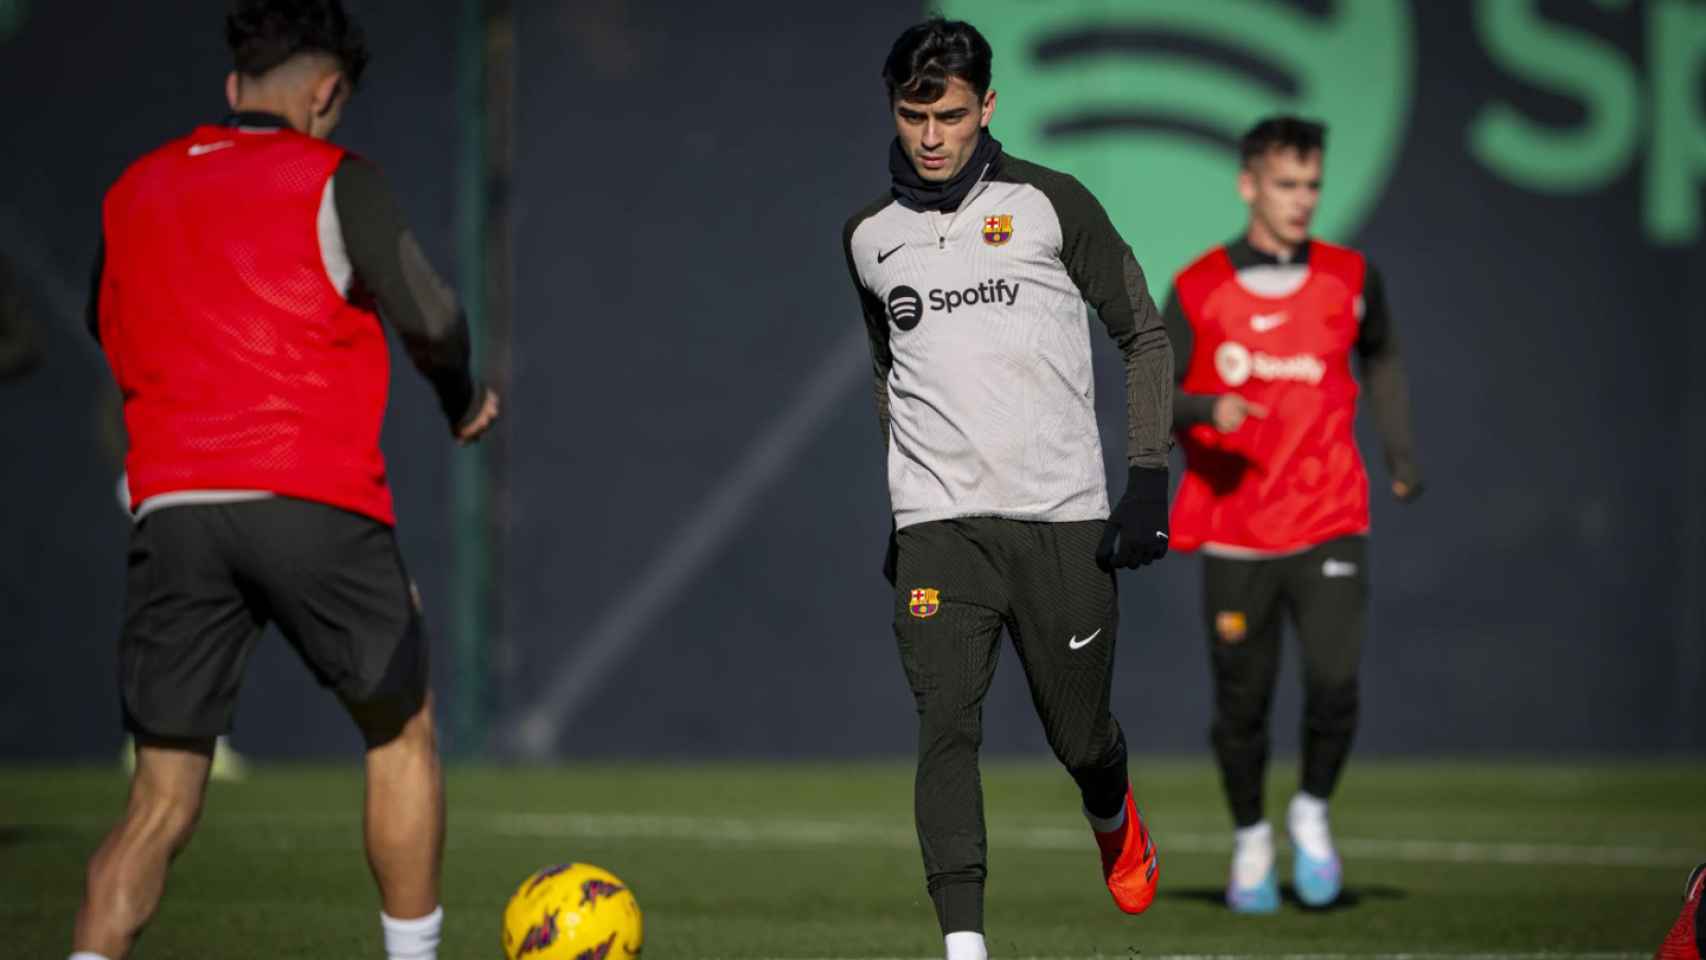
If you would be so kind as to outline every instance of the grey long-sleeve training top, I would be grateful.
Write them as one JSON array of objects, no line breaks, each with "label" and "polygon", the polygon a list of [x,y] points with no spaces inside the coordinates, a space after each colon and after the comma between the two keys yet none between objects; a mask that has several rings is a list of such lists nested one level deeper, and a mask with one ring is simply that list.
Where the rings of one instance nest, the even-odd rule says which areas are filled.
[{"label": "grey long-sleeve training top", "polygon": [[955,212],[913,211],[887,195],[850,218],[844,232],[844,248],[871,340],[878,413],[888,447],[888,480],[897,527],[954,517],[991,516],[1058,523],[1107,517],[1108,499],[1095,411],[1087,310],[1093,308],[1124,355],[1129,464],[1165,470],[1170,443],[1173,356],[1165,329],[1135,257],[1096,200],[1075,178],[1011,156],[1001,156]]}]

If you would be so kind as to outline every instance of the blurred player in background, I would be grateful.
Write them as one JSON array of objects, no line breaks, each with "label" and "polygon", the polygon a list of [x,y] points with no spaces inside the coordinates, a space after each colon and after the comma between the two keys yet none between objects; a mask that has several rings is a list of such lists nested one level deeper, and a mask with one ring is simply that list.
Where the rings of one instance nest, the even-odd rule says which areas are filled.
[{"label": "blurred player in background", "polygon": [[1212,738],[1237,833],[1226,902],[1240,912],[1271,912],[1279,907],[1272,830],[1264,818],[1262,793],[1269,746],[1269,707],[1280,663],[1281,622],[1292,619],[1302,648],[1305,686],[1301,788],[1287,810],[1297,894],[1308,906],[1326,905],[1341,893],[1341,868],[1328,826],[1327,805],[1348,756],[1358,715],[1357,676],[1367,608],[1368,482],[1353,432],[1358,386],[1351,373],[1349,355],[1358,357],[1386,454],[1393,496],[1407,503],[1422,491],[1412,440],[1405,374],[1380,275],[1362,253],[1315,240],[1308,233],[1322,185],[1325,130],[1319,124],[1279,116],[1260,122],[1242,138],[1238,188],[1251,213],[1243,236],[1202,256],[1177,276],[1165,313],[1181,389],[1175,397],[1174,420],[1185,452],[1186,473],[1171,516],[1175,547],[1204,553],[1204,611],[1214,675],[1215,707]]},{"label": "blurred player in background", "polygon": [[91,320],[124,398],[133,526],[120,657],[122,716],[136,739],[136,766],[127,811],[90,861],[74,946],[78,960],[123,957],[159,905],[170,861],[188,842],[200,812],[215,738],[229,728],[245,662],[264,625],[275,622],[320,681],[338,694],[366,741],[365,849],[382,899],[381,927],[389,957],[433,958],[442,922],[438,891],[443,839],[443,800],[419,607],[396,544],[391,497],[378,441],[389,389],[383,315],[436,391],[453,435],[463,443],[479,439],[497,416],[497,398],[471,379],[467,327],[453,295],[429,266],[376,167],[327,142],[368,60],[362,36],[337,0],[243,0],[225,21],[235,67],[226,82],[232,117],[168,143],[132,165],[106,195]]},{"label": "blurred player in background", "polygon": [[[898,135],[889,148],[890,191],[847,221],[843,246],[872,343],[878,416],[886,446],[895,532],[885,573],[895,587],[895,628],[920,722],[915,809],[928,883],[951,960],[982,960],[986,844],[978,763],[982,703],[994,673],[1004,625],[1018,650],[1047,739],[1076,782],[1101,855],[1103,876],[1118,906],[1130,914],[1144,911],[1156,892],[1157,858],[1128,786],[1125,741],[1109,705],[1118,613],[1114,567],[1138,567],[1166,554],[1171,357],[1164,328],[1134,256],[1094,197],[1071,177],[1004,154],[987,128],[994,110],[990,46],[970,24],[937,19],[909,28],[895,43],[882,70]],[[1095,420],[1087,300],[1125,355],[1129,475],[1125,496],[1110,516],[1103,459]]]}]

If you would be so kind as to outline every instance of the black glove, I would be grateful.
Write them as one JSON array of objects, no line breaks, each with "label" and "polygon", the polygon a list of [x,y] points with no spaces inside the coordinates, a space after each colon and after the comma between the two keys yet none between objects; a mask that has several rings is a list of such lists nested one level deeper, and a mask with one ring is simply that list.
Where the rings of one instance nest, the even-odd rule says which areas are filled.
[{"label": "black glove", "polygon": [[896,583],[897,575],[898,547],[897,543],[896,528],[891,524],[891,531],[888,540],[882,570],[885,578],[892,588]]},{"label": "black glove", "polygon": [[1166,468],[1154,469],[1132,466],[1129,470],[1127,486],[1123,497],[1114,508],[1106,526],[1096,557],[1098,564],[1104,569],[1140,567],[1166,556],[1169,544],[1168,493],[1169,477]]}]

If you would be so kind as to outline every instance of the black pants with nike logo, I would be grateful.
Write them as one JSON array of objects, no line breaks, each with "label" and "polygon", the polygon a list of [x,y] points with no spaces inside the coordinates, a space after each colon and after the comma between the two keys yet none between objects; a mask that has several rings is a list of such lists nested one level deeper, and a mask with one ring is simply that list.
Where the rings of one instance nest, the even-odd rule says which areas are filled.
[{"label": "black pants with nike logo", "polygon": [[983,888],[986,875],[986,837],[978,763],[982,705],[998,662],[1000,632],[1005,627],[1023,664],[1034,704],[1053,751],[1078,784],[1087,810],[1111,817],[1120,809],[1128,785],[1124,736],[1109,709],[1118,613],[1114,575],[1097,567],[1094,556],[1104,526],[1102,522],[1046,523],[982,517],[937,521],[903,528],[898,534],[895,626],[901,657],[917,706],[920,721],[915,809],[928,886],[943,932],[982,931]]},{"label": "black pants with nike logo", "polygon": [[1269,713],[1280,665],[1282,624],[1289,618],[1294,623],[1302,655],[1305,696],[1302,736],[1301,789],[1324,800],[1332,795],[1349,753],[1359,714],[1358,675],[1368,596],[1365,537],[1354,536],[1333,539],[1297,555],[1266,559],[1235,559],[1205,555],[1204,613],[1214,677],[1215,709],[1211,735],[1231,813],[1238,827],[1252,826],[1263,819],[1262,791],[1269,750]]}]

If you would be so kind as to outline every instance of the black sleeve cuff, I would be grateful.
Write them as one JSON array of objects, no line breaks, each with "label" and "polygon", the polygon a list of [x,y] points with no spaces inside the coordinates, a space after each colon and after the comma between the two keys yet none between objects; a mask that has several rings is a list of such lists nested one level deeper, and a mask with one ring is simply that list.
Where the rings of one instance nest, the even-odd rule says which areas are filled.
[{"label": "black sleeve cuff", "polygon": [[478,416],[483,404],[486,391],[484,386],[476,383],[470,378],[465,376],[460,379],[460,383],[440,388],[439,393],[441,406],[454,432],[459,434]]},{"label": "black sleeve cuff", "polygon": [[1132,466],[1128,470],[1128,480],[1124,499],[1143,502],[1167,502],[1169,490],[1169,470]]},{"label": "black sleeve cuff", "polygon": [[1175,429],[1186,428],[1199,423],[1212,422],[1214,406],[1219,397],[1211,394],[1192,394],[1176,390],[1174,394],[1173,409],[1173,418]]}]

